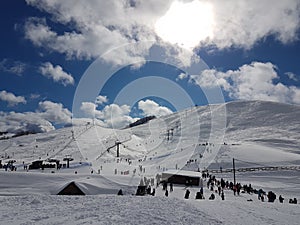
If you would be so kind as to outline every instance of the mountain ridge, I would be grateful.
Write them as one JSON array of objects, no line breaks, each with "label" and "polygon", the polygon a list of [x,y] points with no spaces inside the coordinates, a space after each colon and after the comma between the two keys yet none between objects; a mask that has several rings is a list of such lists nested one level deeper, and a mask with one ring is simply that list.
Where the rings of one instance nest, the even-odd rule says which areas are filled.
[{"label": "mountain ridge", "polygon": [[[145,124],[122,130],[115,130],[94,125],[91,119],[81,119],[81,122],[72,127],[67,127],[44,133],[19,137],[7,140],[1,140],[0,145],[1,153],[0,157],[4,158],[8,155],[12,158],[16,158],[28,162],[39,158],[58,157],[62,158],[66,155],[71,154],[77,162],[94,161],[96,157],[109,158],[115,157],[116,153],[116,147],[113,147],[117,141],[121,141],[120,150],[122,156],[136,158],[145,155],[152,156],[156,153],[162,156],[169,154],[180,149],[191,149],[193,145],[208,142],[220,145],[224,143],[249,143],[272,147],[281,151],[294,152],[292,153],[299,154],[298,146],[300,145],[300,121],[298,121],[300,114],[299,106],[273,102],[257,101],[236,101],[223,104],[218,104],[194,107],[190,109],[159,118],[154,119]],[[213,122],[213,115],[219,112],[225,112],[225,118],[216,118]],[[219,120],[223,123],[225,120],[224,126],[213,128],[214,124],[218,124]]]}]

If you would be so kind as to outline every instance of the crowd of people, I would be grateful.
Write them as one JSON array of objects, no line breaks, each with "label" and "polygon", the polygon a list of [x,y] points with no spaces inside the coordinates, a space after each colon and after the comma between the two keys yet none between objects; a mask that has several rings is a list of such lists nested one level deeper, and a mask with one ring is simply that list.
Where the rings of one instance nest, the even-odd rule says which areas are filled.
[{"label": "crowd of people", "polygon": [[[232,191],[234,196],[239,196],[241,193],[251,195],[249,196],[257,195],[258,200],[262,201],[273,202],[277,199],[276,195],[272,190],[267,193],[262,189],[257,190],[253,188],[251,184],[247,184],[243,185],[240,183],[235,183],[235,184],[231,181],[226,180],[222,178],[218,179],[213,175],[209,174],[206,170],[202,174],[202,180],[200,183],[200,189],[196,193],[195,199],[200,200],[205,198],[203,185],[203,181],[206,181],[206,185],[208,190],[208,200],[215,200],[218,195],[223,202],[225,199],[225,191]],[[155,196],[154,178],[150,179],[144,178],[143,182],[139,185],[145,186],[145,190],[142,190],[141,187],[138,188],[137,195],[144,195],[146,194]],[[156,180],[156,188],[160,185],[162,185],[162,190],[165,196],[168,197],[170,193],[174,191],[174,186],[173,182],[169,182],[166,180],[161,180],[161,176],[157,175]],[[190,199],[191,192],[190,190],[191,186],[187,183],[184,189],[185,189],[184,196],[183,194],[184,199]],[[297,197],[292,199],[288,199],[290,204],[297,204]],[[281,195],[279,195],[278,199],[280,203],[284,203],[284,197]],[[253,201],[251,198],[246,201]]]}]

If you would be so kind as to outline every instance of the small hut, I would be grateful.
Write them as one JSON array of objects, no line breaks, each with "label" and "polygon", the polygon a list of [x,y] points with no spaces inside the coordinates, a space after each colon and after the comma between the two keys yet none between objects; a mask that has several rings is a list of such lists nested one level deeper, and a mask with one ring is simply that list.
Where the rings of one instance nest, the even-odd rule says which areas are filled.
[{"label": "small hut", "polygon": [[178,184],[198,186],[200,185],[201,177],[201,173],[197,172],[189,171],[180,170],[182,171],[174,170],[169,170],[171,171],[166,171],[162,173],[162,181],[166,181],[168,183]]},{"label": "small hut", "polygon": [[33,161],[29,166],[30,171],[32,169],[38,169],[42,168],[43,160],[35,160],[37,161]]}]

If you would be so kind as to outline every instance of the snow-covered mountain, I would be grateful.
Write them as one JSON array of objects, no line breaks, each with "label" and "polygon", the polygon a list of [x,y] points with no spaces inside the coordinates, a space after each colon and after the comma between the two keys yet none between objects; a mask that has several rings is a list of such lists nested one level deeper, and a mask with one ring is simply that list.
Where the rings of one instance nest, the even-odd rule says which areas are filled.
[{"label": "snow-covered mountain", "polygon": [[[228,155],[233,158],[235,152],[239,156],[244,153],[247,161],[256,160],[268,162],[300,160],[298,147],[300,143],[299,135],[300,131],[300,107],[281,103],[257,101],[239,101],[218,105],[199,106],[167,116],[151,120],[147,123],[130,129],[116,130],[104,128],[93,124],[92,120],[81,121],[72,127],[67,127],[45,133],[24,136],[0,141],[0,157],[5,158],[9,157],[21,162],[30,162],[39,158],[62,158],[66,155],[72,155],[76,162],[82,162],[87,161],[97,166],[98,162],[107,159],[112,159],[116,156],[117,146],[113,147],[116,142],[120,142],[119,149],[121,157],[134,160],[145,157],[160,158],[159,163],[164,158],[171,158],[172,163],[176,159],[179,164],[183,164],[195,153],[205,153],[208,147],[201,144],[208,142],[211,146],[208,152],[213,154],[207,158],[227,161],[221,156]],[[253,148],[253,154],[262,154],[265,158],[251,156],[249,148]],[[180,151],[184,152],[185,157],[180,157]],[[202,167],[208,166],[210,162],[204,163]]]},{"label": "snow-covered mountain", "polygon": [[254,101],[241,101],[239,102],[231,102],[226,104],[227,116],[227,121],[226,138],[233,140],[253,141],[266,142],[273,144],[278,144],[296,147],[299,143],[300,119],[299,121],[300,111],[300,106],[272,102]]},{"label": "snow-covered mountain", "polygon": [[[218,105],[200,106],[152,120],[142,125],[120,130],[104,128],[95,124],[89,119],[77,121],[74,125],[46,133],[18,137],[0,141],[0,155],[3,164],[11,159],[16,160],[15,166],[22,168],[24,163],[27,165],[38,159],[56,159],[62,161],[67,157],[74,159],[71,163],[72,171],[79,170],[100,172],[109,179],[118,179],[114,182],[132,185],[140,179],[127,181],[114,176],[115,171],[129,173],[139,170],[141,165],[144,169],[142,175],[152,176],[165,170],[172,169],[198,170],[207,168],[211,169],[232,168],[232,158],[236,158],[236,167],[242,167],[285,166],[298,165],[300,161],[300,153],[298,147],[300,143],[300,123],[298,119],[300,115],[299,106],[271,102],[255,101],[239,101]],[[118,148],[120,159],[116,159]]]},{"label": "snow-covered mountain", "polygon": [[[174,192],[170,193],[168,199],[164,198],[164,193],[158,186],[155,198],[151,197],[140,198],[131,196],[142,177],[155,178],[156,174],[167,170],[182,169],[187,170],[232,168],[232,159],[235,158],[236,168],[264,166],[299,166],[300,154],[298,147],[300,143],[300,106],[270,102],[256,101],[239,101],[218,105],[200,106],[152,120],[145,124],[126,129],[118,130],[101,127],[89,119],[76,120],[74,125],[49,132],[23,136],[0,141],[0,159],[3,164],[15,159],[18,172],[10,172],[0,168],[0,203],[7,206],[0,208],[0,221],[12,224],[30,223],[51,224],[80,224],[84,223],[105,224],[155,224],[196,224],[200,221],[204,224],[298,224],[298,205],[259,202],[255,195],[242,194],[236,198],[230,190],[224,190],[227,200],[195,200],[183,201],[185,186],[176,186]],[[254,188],[274,191],[277,195],[282,194],[286,199],[299,198],[300,188],[299,170],[237,172],[236,179],[243,184],[251,183]],[[63,159],[71,157],[70,168],[37,170],[24,171],[23,166],[29,164],[33,161],[46,158],[57,159],[64,163]],[[101,196],[71,197],[51,196],[71,181],[75,181],[88,194],[105,194]],[[233,173],[217,173],[217,177],[233,181]],[[120,198],[114,195],[121,187],[127,195]],[[192,197],[194,197],[200,187],[190,187]],[[205,188],[205,196],[211,193]],[[116,157],[119,149],[119,158]]]}]

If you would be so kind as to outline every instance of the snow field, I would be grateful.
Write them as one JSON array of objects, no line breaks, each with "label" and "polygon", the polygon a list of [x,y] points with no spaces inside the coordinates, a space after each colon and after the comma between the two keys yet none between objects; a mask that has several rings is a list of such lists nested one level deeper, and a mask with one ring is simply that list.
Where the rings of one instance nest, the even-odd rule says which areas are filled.
[{"label": "snow field", "polygon": [[[212,112],[222,112],[223,106],[216,105],[199,107],[173,114],[131,129],[115,130],[100,127],[84,121],[78,122],[76,126],[61,129],[47,133],[26,136],[0,141],[0,155],[2,163],[8,161],[7,156],[16,160],[17,172],[6,172],[1,169],[0,174],[0,224],[247,224],[299,224],[300,214],[299,205],[291,205],[287,203],[288,198],[300,197],[300,171],[285,171],[237,173],[237,182],[244,184],[251,183],[254,188],[272,191],[285,197],[285,204],[263,202],[258,201],[256,195],[243,194],[234,197],[231,191],[225,189],[225,202],[217,195],[214,201],[207,200],[211,192],[204,188],[205,200],[194,200],[198,187],[191,188],[190,200],[183,200],[185,186],[174,186],[174,192],[169,192],[169,197],[165,197],[161,187],[157,188],[155,197],[150,196],[142,197],[131,196],[140,180],[145,176],[150,178],[164,171],[183,167],[188,170],[195,170],[206,167],[215,169],[232,167],[232,158],[236,158],[236,167],[248,167],[278,165],[299,165],[300,159],[299,147],[300,143],[300,111],[298,106],[287,105],[276,103],[255,101],[226,103],[226,127],[219,127],[211,134],[212,127],[222,122],[222,117],[212,121]],[[55,158],[62,160],[68,154],[74,158],[69,169],[54,170],[50,169],[31,171],[27,172],[22,169],[23,165],[38,159]],[[75,181],[92,196],[56,196],[57,191],[71,181]],[[121,141],[119,163],[116,157],[116,141]],[[216,174],[230,181],[234,180],[231,174]],[[126,196],[115,196],[120,187]],[[172,129],[172,134],[167,140],[167,132]],[[187,166],[186,162],[190,159],[195,160]],[[128,176],[120,173],[125,171],[129,171]],[[223,128],[227,133],[222,136]],[[145,171],[139,171],[140,165]],[[126,158],[131,160],[130,166]],[[203,145],[206,141],[210,145]]]}]

